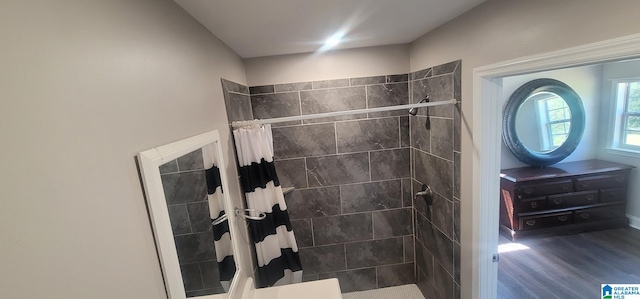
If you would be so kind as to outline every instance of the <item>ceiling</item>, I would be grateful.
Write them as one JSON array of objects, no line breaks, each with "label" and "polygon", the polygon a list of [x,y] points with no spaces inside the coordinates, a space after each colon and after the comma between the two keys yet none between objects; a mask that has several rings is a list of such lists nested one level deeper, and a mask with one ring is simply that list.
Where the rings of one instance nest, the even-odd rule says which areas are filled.
[{"label": "ceiling", "polygon": [[485,0],[225,0],[174,0],[183,8],[243,58],[312,52],[320,50],[325,40],[337,32],[344,34],[343,42],[334,48],[340,49],[408,43],[478,5]]}]

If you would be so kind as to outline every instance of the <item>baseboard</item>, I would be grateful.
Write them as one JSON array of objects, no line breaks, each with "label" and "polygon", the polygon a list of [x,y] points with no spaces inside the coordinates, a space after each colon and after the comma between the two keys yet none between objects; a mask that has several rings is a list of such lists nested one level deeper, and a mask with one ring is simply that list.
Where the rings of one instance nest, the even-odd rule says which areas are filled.
[{"label": "baseboard", "polygon": [[640,217],[638,217],[627,214],[628,215],[626,215],[629,220],[629,226],[636,229],[640,230]]}]

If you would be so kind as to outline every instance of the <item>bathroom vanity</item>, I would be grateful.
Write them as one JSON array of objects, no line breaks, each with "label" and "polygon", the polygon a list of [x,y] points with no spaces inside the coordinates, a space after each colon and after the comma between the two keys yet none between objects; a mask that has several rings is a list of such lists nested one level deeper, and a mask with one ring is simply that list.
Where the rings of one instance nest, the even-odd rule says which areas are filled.
[{"label": "bathroom vanity", "polygon": [[625,226],[629,223],[625,213],[626,208],[627,186],[632,166],[599,160],[580,161],[556,164],[549,167],[526,167],[502,170],[500,184],[500,233],[514,241],[520,237],[576,233],[584,231]]}]

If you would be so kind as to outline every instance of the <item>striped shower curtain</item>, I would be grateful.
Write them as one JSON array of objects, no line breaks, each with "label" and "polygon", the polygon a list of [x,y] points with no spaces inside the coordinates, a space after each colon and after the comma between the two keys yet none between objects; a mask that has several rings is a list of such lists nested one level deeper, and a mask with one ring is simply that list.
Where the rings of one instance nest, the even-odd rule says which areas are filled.
[{"label": "striped shower curtain", "polygon": [[264,287],[301,282],[302,278],[302,269],[295,240],[283,195],[273,162],[273,139],[270,125],[254,126],[237,129],[233,131],[240,168],[241,185],[245,194],[248,208],[265,213],[267,217],[263,220],[254,220],[248,219],[251,236],[255,245],[258,267],[256,281],[256,287]]},{"label": "striped shower curtain", "polygon": [[[223,221],[212,227],[216,257],[220,278],[220,283],[225,291],[229,292],[230,283],[234,275],[236,270],[231,241],[228,221]],[[220,217],[225,216],[224,201],[220,172],[216,160],[217,156],[214,151],[211,144],[203,148],[203,158],[205,169],[207,188],[207,197],[209,208],[210,217],[212,222]]]}]

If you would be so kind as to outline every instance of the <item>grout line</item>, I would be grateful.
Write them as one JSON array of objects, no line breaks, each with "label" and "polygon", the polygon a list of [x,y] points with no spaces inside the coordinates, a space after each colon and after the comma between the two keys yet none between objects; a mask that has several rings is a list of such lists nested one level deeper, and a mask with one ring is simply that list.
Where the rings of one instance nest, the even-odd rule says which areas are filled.
[{"label": "grout line", "polygon": [[306,185],[308,189],[309,187],[309,177],[308,172],[307,157],[302,158],[304,159],[305,176],[306,180]]},{"label": "grout line", "polygon": [[369,174],[369,182],[373,181],[372,180],[372,175],[371,158],[371,153],[370,151],[366,153],[368,153],[368,158]]},{"label": "grout line", "polygon": [[337,124],[338,123],[334,122],[334,135],[336,147],[336,154],[339,154],[338,145],[338,140],[337,136],[338,132],[337,128]]}]

